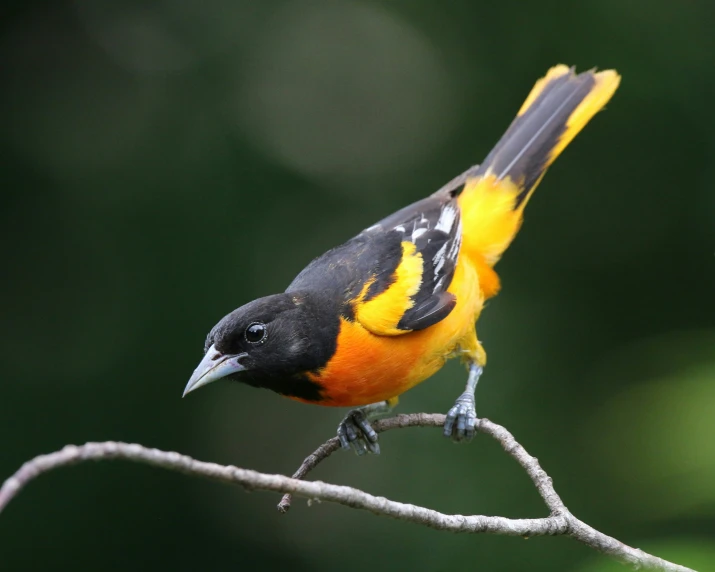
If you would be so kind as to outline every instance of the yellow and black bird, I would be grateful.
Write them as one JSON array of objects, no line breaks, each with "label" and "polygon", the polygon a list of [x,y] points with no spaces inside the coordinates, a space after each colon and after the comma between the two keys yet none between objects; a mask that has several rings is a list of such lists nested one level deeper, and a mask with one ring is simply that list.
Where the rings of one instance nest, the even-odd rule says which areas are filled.
[{"label": "yellow and black bird", "polygon": [[547,169],[582,128],[611,99],[621,79],[614,70],[576,74],[565,65],[557,65],[536,83],[507,131],[481,165],[473,167],[430,196],[396,212],[312,261],[293,281],[285,292],[257,299],[227,314],[210,332],[205,343],[205,356],[191,377],[184,394],[216,380],[226,378],[269,389],[297,401],[327,406],[358,406],[339,424],[338,433],[343,449],[352,447],[359,454],[380,451],[370,418],[391,409],[398,396],[437,372],[450,357],[461,357],[469,371],[466,388],[448,414],[443,432],[457,441],[469,440],[474,436],[476,416],[474,392],[487,357],[476,335],[475,324],[486,300],[497,293],[501,284],[493,268],[521,226],[524,207]]}]

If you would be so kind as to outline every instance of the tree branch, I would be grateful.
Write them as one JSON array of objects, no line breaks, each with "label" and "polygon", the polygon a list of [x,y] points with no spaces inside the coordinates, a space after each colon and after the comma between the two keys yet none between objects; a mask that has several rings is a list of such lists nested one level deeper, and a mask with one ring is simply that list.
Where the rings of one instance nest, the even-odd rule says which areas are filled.
[{"label": "tree branch", "polygon": [[[567,510],[560,498],[553,488],[551,479],[541,468],[537,460],[529,455],[525,450],[506,429],[486,419],[477,419],[477,430],[489,435],[499,442],[507,453],[516,459],[525,470],[553,515],[560,514]],[[401,415],[372,422],[373,429],[378,433],[392,429],[410,427],[440,427],[444,425],[445,416],[441,414],[419,414]],[[305,459],[292,478],[297,479],[302,479],[314,468],[341,447],[338,438],[334,437],[323,444]],[[291,503],[291,493],[286,493],[277,507],[281,513],[285,513],[289,510]]]},{"label": "tree branch", "polygon": [[[338,448],[337,438],[330,439],[307,458],[296,473],[296,478],[261,473],[251,470],[199,461],[178,453],[146,448],[140,445],[117,442],[90,443],[80,446],[68,445],[59,451],[37,457],[25,463],[15,474],[5,481],[0,491],[0,513],[23,487],[39,475],[57,468],[90,460],[123,459],[228,483],[238,484],[249,490],[263,490],[293,494],[317,500],[333,502],[433,528],[455,532],[488,533],[517,536],[567,535],[601,552],[633,566],[672,572],[694,572],[688,568],[664,560],[627,545],[592,528],[571,514],[555,491],[550,477],[505,428],[486,419],[479,419],[478,430],[497,440],[508,454],[516,460],[528,474],[551,513],[549,517],[537,519],[512,519],[501,517],[476,515],[470,516],[443,514],[430,509],[374,496],[357,489],[315,481],[307,482],[299,479]],[[444,414],[414,414],[397,416],[372,423],[375,430],[381,432],[397,428],[421,426],[438,427],[444,424]],[[286,510],[290,503],[285,497],[279,506]]]}]

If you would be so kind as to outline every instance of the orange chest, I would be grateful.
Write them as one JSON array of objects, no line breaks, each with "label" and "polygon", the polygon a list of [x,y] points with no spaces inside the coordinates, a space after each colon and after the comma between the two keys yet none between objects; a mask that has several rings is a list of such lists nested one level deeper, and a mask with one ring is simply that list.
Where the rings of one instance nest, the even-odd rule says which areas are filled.
[{"label": "orange chest", "polygon": [[319,373],[310,375],[311,379],[322,386],[324,399],[319,404],[330,406],[358,406],[382,401],[401,394],[438,371],[449,357],[461,349],[470,350],[476,343],[474,324],[483,302],[476,270],[470,263],[460,263],[449,290],[457,296],[457,303],[451,313],[443,320],[423,330],[392,336],[377,336],[365,329],[360,323],[341,319],[340,330],[335,354]]}]

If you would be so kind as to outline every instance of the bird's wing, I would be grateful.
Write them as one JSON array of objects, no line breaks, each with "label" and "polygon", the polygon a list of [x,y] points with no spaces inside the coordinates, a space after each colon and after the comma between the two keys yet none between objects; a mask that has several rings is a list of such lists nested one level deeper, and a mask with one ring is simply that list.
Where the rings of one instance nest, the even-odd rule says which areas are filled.
[{"label": "bird's wing", "polygon": [[459,207],[454,199],[444,194],[432,196],[406,207],[367,229],[360,236],[364,237],[374,258],[351,302],[355,319],[373,334],[393,336],[427,328],[445,318],[456,304],[456,297],[447,291],[453,278],[461,243],[461,220]]}]

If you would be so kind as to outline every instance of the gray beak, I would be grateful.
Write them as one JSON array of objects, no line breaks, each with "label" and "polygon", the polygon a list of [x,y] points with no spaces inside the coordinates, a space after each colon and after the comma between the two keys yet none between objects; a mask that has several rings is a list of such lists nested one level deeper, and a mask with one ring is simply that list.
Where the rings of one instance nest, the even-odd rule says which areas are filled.
[{"label": "gray beak", "polygon": [[183,396],[196,389],[212,382],[226,377],[232,374],[240,372],[246,369],[239,361],[247,355],[243,353],[235,355],[223,355],[212,345],[198,366],[193,373],[184,391]]}]

